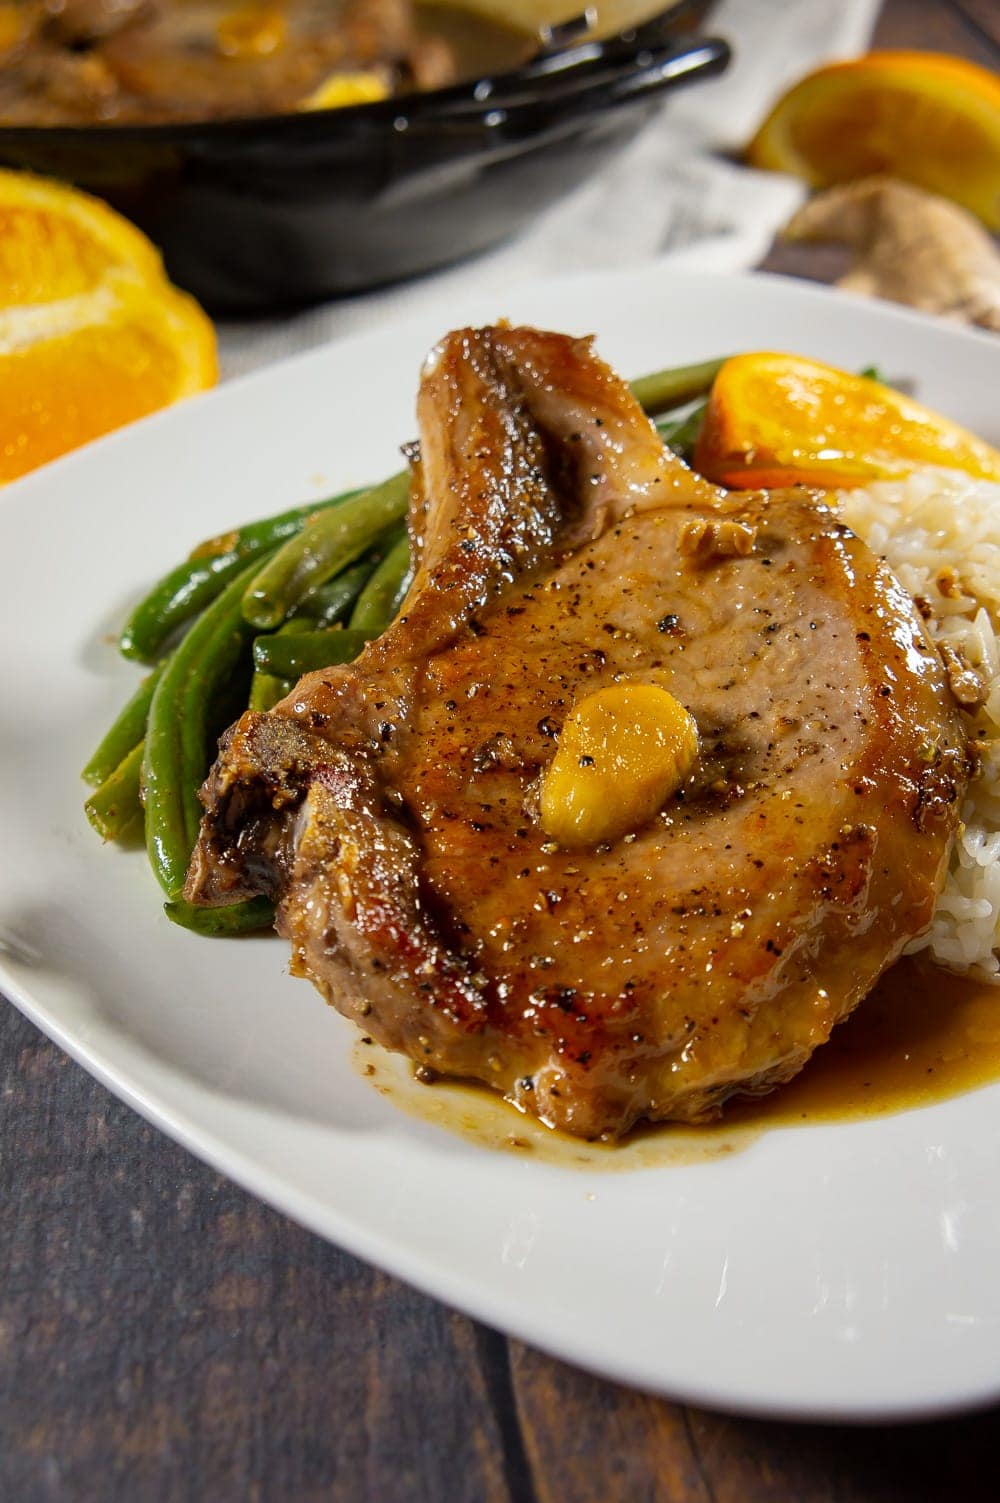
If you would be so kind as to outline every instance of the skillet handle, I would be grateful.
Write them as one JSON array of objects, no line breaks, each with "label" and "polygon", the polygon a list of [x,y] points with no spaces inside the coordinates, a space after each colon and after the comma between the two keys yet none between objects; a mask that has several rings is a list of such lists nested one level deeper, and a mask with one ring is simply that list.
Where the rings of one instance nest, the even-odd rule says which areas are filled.
[{"label": "skillet handle", "polygon": [[611,56],[604,54],[565,73],[553,73],[515,86],[513,74],[506,80],[497,80],[496,88],[484,96],[442,101],[439,107],[426,104],[418,116],[435,127],[487,128],[499,135],[537,129],[547,123],[571,123],[586,115],[648,101],[661,93],[722,72],[730,61],[731,51],[724,39],[700,38],[653,47],[636,43],[623,50],[617,47]]}]

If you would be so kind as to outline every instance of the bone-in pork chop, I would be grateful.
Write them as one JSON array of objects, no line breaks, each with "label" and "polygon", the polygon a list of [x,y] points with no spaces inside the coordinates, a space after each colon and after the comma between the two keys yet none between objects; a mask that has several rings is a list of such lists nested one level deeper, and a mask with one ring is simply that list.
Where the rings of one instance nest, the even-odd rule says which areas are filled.
[{"label": "bone-in pork chop", "polygon": [[[734,1093],[761,1091],[792,1076],[931,917],[967,773],[966,741],[938,659],[902,586],[813,492],[725,494],[702,482],[670,455],[629,391],[584,341],[522,328],[452,333],[427,361],[418,402],[422,454],[411,517],[419,568],[400,618],[352,664],[308,676],[270,715],[247,713],[226,735],[203,793],[206,811],[186,895],[211,904],[265,891],[278,900],[278,928],[293,944],[293,967],[369,1034],[436,1073],[479,1079],[547,1122],[583,1135],[619,1134],[640,1118],[706,1120]],[[571,709],[595,689],[649,683],[668,689],[696,720],[700,752],[680,787],[641,825],[593,848],[561,848],[540,825],[538,787]]]}]

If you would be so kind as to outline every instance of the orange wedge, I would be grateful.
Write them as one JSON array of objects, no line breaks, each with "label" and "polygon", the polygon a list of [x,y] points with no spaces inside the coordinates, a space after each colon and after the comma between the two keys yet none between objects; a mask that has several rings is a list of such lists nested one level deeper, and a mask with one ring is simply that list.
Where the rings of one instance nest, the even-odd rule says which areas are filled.
[{"label": "orange wedge", "polygon": [[906,474],[920,467],[939,466],[960,470],[980,479],[1000,481],[1000,452],[942,416],[878,382],[794,355],[766,352],[729,358],[715,379],[693,458],[694,468],[709,479],[731,488],[777,488],[800,484],[826,488],[854,486]]},{"label": "orange wedge", "polygon": [[107,206],[83,193],[30,175],[0,170],[0,481],[7,481],[92,438],[213,384],[217,377],[216,344],[213,326],[195,302],[167,281],[158,253],[141,232]]},{"label": "orange wedge", "polygon": [[818,188],[875,174],[892,174],[956,201],[980,217],[993,231],[1000,231],[1000,79],[989,70],[959,58],[914,51],[884,51],[818,69],[797,83],[778,101],[751,142],[747,153],[751,165],[795,174]]}]

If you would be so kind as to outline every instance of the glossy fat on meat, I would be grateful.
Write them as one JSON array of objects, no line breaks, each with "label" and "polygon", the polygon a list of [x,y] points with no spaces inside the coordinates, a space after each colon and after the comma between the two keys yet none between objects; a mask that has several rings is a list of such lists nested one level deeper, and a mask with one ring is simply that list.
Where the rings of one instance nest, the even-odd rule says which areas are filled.
[{"label": "glossy fat on meat", "polygon": [[[586,1136],[620,1134],[640,1118],[704,1121],[732,1094],[765,1090],[794,1074],[932,916],[968,769],[965,736],[939,661],[902,586],[813,492],[725,495],[672,459],[625,386],[580,339],[503,327],[451,334],[427,362],[419,402],[423,478],[413,518],[420,566],[399,620],[353,664],[307,677],[271,715],[246,714],[227,735],[203,794],[207,809],[187,888],[192,901],[220,902],[264,890],[278,898],[278,926],[293,944],[293,968],[370,1034],[432,1072],[481,1080],[549,1123]],[[651,821],[608,847],[565,852],[548,840],[537,819],[538,786],[568,712],[583,695],[622,681],[662,684],[698,722],[701,753],[688,780]]]}]

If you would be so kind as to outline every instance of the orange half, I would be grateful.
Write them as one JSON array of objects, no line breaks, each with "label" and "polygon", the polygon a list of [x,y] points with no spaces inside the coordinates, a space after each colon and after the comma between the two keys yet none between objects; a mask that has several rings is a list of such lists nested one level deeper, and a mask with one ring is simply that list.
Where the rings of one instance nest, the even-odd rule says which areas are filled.
[{"label": "orange half", "polygon": [[218,377],[214,328],[194,300],[168,283],[157,251],[140,231],[103,203],[72,189],[24,174],[0,171],[0,481],[7,481],[103,433],[213,384]]},{"label": "orange half", "polygon": [[964,59],[917,51],[884,51],[820,68],[797,83],[778,101],[748,146],[747,156],[752,166],[793,173],[818,188],[879,173],[897,176],[962,204],[995,231],[1000,231],[1000,78],[990,71]]},{"label": "orange half", "polygon": [[710,480],[731,488],[778,488],[798,484],[827,488],[852,486],[907,474],[918,468],[936,466],[960,470],[982,480],[1000,481],[1000,452],[946,418],[878,382],[796,355],[765,352],[736,356],[725,362],[714,383],[693,457],[694,468]]}]

